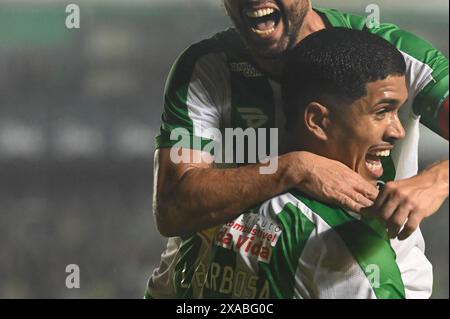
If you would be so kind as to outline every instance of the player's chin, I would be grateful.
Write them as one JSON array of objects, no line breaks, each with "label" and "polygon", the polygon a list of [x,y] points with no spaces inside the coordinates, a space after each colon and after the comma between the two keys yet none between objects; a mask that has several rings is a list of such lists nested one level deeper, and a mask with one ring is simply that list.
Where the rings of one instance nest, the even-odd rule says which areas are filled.
[{"label": "player's chin", "polygon": [[266,35],[257,33],[251,28],[247,26],[241,25],[239,29],[241,34],[244,35],[244,39],[247,46],[254,55],[265,58],[277,58],[283,55],[288,51],[289,47],[289,37],[285,35],[282,28],[277,28],[271,33]]},{"label": "player's chin", "polygon": [[283,57],[289,50],[287,42],[281,41],[277,43],[260,43],[249,41],[248,46],[254,55],[266,59],[275,59]]},{"label": "player's chin", "polygon": [[272,49],[263,50],[255,48],[253,51],[254,55],[262,59],[277,59],[284,55],[284,51],[282,50],[270,50]]}]

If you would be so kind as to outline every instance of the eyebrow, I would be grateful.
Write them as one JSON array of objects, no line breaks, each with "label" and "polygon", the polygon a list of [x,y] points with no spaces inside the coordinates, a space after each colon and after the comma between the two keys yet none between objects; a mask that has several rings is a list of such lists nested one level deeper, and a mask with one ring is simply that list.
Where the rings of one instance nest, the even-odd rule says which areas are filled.
[{"label": "eyebrow", "polygon": [[[388,104],[393,105],[400,104],[401,102],[401,101],[397,99],[392,99],[386,98],[379,101],[374,105],[376,106],[382,104]],[[408,101],[408,99],[406,99],[402,105],[406,104]]]}]

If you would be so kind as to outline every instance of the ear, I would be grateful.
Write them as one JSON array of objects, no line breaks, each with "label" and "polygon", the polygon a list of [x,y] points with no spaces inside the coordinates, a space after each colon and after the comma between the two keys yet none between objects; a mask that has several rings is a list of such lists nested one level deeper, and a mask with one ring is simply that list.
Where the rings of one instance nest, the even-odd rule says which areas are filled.
[{"label": "ear", "polygon": [[327,141],[329,132],[330,124],[330,112],[328,108],[317,102],[310,102],[305,109],[304,116],[305,126],[308,131],[318,139],[323,141]]}]

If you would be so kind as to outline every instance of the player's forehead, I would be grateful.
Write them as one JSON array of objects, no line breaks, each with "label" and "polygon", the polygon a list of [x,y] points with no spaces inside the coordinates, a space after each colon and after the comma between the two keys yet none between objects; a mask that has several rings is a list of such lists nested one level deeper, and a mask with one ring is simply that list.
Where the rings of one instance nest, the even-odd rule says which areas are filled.
[{"label": "player's forehead", "polygon": [[405,102],[408,97],[408,92],[406,84],[406,80],[405,76],[397,75],[391,75],[384,79],[372,82],[367,84],[367,96],[375,101],[382,100],[387,100],[397,101],[402,104]]}]

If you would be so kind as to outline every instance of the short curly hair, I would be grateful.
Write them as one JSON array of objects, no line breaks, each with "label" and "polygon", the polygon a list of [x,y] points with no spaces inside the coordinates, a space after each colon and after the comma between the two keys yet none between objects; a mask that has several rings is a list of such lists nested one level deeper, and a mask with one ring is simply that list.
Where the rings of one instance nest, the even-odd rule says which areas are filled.
[{"label": "short curly hair", "polygon": [[403,76],[406,72],[406,65],[404,57],[396,47],[380,37],[369,32],[345,28],[332,28],[319,31],[312,34],[299,43],[289,55],[282,79],[282,95],[288,130],[293,126],[298,118],[299,111],[312,102],[319,102],[329,107],[341,107],[351,104],[367,94],[367,83],[385,79],[391,75]]}]

